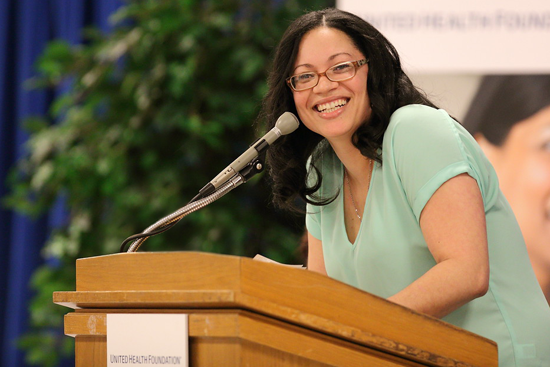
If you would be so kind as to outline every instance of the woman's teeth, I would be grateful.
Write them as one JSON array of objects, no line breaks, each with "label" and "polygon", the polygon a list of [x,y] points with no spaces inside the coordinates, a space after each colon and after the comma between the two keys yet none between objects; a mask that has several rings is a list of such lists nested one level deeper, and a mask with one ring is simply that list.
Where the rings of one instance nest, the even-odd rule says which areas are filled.
[{"label": "woman's teeth", "polygon": [[339,99],[325,104],[320,104],[316,106],[318,111],[323,113],[327,113],[335,111],[337,109],[342,107],[347,104],[347,100],[343,99]]}]

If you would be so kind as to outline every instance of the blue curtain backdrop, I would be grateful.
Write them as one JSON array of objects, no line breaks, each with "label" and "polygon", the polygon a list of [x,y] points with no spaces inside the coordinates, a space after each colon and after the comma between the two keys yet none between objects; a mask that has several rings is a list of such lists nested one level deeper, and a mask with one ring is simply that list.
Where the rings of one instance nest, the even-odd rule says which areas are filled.
[{"label": "blue curtain backdrop", "polygon": [[[34,65],[36,58],[40,55],[48,41],[54,39],[64,39],[74,44],[81,43],[82,27],[94,25],[108,32],[111,25],[108,20],[109,16],[123,4],[123,0],[0,0],[0,198],[6,194],[5,179],[10,168],[22,153],[27,136],[21,125],[21,121],[28,116],[45,113],[54,96],[53,92],[26,90],[23,82],[35,74]],[[28,327],[28,304],[32,295],[27,285],[33,270],[43,262],[40,252],[51,227],[63,220],[63,211],[60,204],[45,217],[34,220],[23,217],[0,207],[0,367],[26,366],[23,360],[23,353],[16,348],[15,341]]]}]

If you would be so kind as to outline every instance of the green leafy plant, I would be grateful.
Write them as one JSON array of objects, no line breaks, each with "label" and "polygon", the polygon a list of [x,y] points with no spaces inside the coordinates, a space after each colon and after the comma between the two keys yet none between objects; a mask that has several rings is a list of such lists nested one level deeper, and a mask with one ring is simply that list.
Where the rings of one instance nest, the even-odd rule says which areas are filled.
[{"label": "green leafy plant", "polygon": [[[218,0],[134,0],[112,16],[117,26],[108,36],[89,28],[85,45],[72,46],[61,41],[51,42],[38,62],[40,76],[30,82],[36,88],[64,87],[65,91],[52,104],[50,114],[29,119],[25,123],[31,133],[27,156],[19,162],[11,177],[11,195],[5,199],[7,205],[22,213],[38,215],[47,211],[56,200],[62,199],[68,211],[67,225],[54,229],[43,250],[43,255],[52,260],[35,272],[31,285],[37,294],[30,307],[33,331],[20,341],[30,363],[53,367],[60,357],[73,353],[72,339],[61,334],[62,314],[68,310],[51,303],[52,291],[74,290],[76,259],[116,252],[122,241],[187,203],[201,187],[248,147],[256,136],[252,124],[259,111],[261,99],[266,90],[266,73],[273,48],[289,22],[305,11],[333,5],[333,1],[321,0],[257,1]],[[269,185],[261,174],[211,205],[187,217],[174,228],[145,242],[141,250],[192,250],[250,256],[259,253],[283,262],[299,262],[297,249],[303,221],[278,212],[269,205]]]}]

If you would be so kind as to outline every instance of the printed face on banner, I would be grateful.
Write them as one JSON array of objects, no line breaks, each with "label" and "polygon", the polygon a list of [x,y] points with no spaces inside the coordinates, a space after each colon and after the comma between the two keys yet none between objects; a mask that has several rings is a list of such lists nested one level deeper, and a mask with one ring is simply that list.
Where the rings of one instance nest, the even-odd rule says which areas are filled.
[{"label": "printed face on banner", "polygon": [[483,140],[480,143],[497,172],[501,189],[508,200],[520,225],[534,268],[543,268],[550,269],[550,105],[533,116],[513,126],[502,146],[495,146]]}]

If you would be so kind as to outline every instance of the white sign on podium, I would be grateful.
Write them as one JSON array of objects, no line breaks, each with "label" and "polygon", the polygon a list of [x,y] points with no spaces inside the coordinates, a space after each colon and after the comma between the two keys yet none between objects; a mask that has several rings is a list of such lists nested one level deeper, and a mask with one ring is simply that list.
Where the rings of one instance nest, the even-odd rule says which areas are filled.
[{"label": "white sign on podium", "polygon": [[188,315],[182,314],[107,314],[107,367],[124,366],[138,366],[142,367],[153,366],[168,366],[187,367],[189,359],[188,354]]}]

